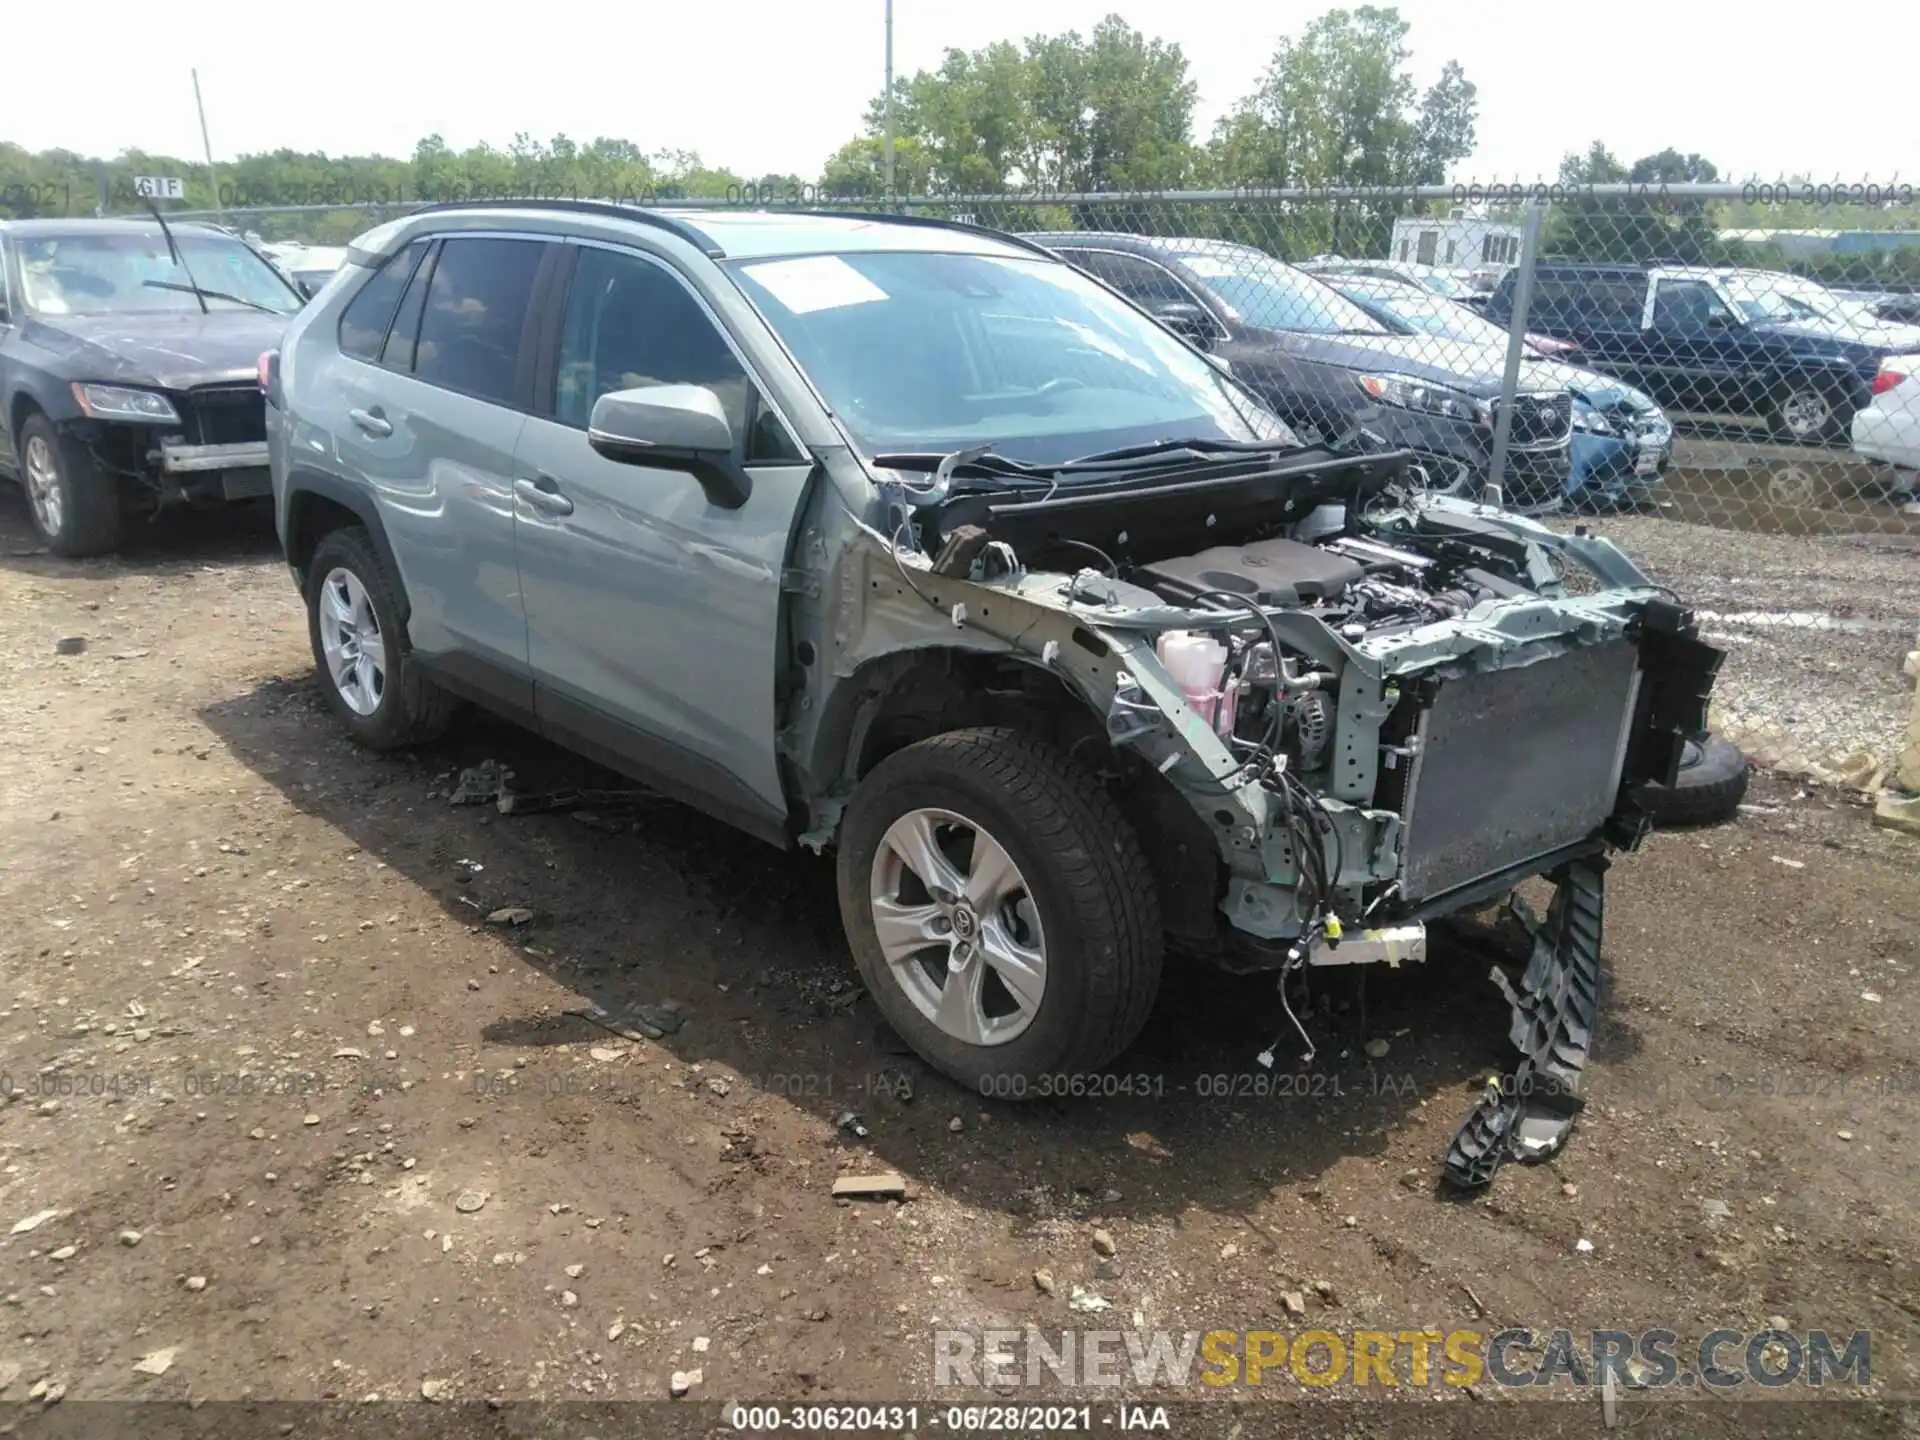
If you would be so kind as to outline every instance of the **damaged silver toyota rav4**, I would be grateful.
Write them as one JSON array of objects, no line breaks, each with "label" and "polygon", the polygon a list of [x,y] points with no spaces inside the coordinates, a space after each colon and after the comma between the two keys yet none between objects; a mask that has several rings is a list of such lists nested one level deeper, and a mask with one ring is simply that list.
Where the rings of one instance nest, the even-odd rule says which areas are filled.
[{"label": "damaged silver toyota rav4", "polygon": [[1610,544],[1405,485],[1407,457],[1351,442],[1306,449],[1226,371],[1099,283],[1029,243],[964,225],[876,216],[654,211],[576,203],[442,207],[375,228],[262,364],[280,538],[303,594],[326,699],[356,739],[383,748],[430,738],[469,699],[779,845],[834,849],[844,924],[860,971],[884,1015],[930,1064],[965,1084],[1090,1072],[1123,1052],[1149,1015],[1167,952],[1281,974],[1276,1027],[1301,967],[1421,961],[1427,923],[1546,875],[1559,886],[1512,999],[1518,1067],[1471,1115],[1447,1161],[1456,1182],[1481,1184],[1503,1158],[1551,1154],[1584,1098],[1607,856],[1642,840],[1641,786],[1672,781],[1683,741],[1702,732],[1717,653],[1698,639],[1691,616]]}]

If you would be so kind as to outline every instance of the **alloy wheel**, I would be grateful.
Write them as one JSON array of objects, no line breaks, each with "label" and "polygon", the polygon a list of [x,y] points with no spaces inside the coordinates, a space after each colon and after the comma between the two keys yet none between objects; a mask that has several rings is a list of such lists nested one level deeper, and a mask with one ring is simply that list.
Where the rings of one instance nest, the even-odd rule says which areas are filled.
[{"label": "alloy wheel", "polygon": [[1039,1010],[1047,985],[1046,945],[1035,901],[1024,877],[1004,846],[977,822],[947,810],[920,807],[903,814],[886,830],[871,867],[870,900],[876,937],[891,974],[911,1003],[946,1035],[971,1045],[994,1046],[1013,1041],[1029,1027]]},{"label": "alloy wheel", "polygon": [[385,639],[366,587],[350,569],[334,568],[323,579],[319,599],[320,638],[329,676],[344,704],[357,715],[366,716],[377,710],[385,694],[388,662]]}]

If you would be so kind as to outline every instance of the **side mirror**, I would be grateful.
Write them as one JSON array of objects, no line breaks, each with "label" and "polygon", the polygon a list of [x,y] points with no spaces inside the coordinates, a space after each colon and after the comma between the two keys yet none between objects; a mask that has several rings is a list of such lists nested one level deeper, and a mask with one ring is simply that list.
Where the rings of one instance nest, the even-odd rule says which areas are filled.
[{"label": "side mirror", "polygon": [[296,279],[294,283],[296,289],[304,300],[311,300],[318,292],[318,287],[308,280],[302,279]]},{"label": "side mirror", "polygon": [[1182,301],[1156,302],[1148,308],[1150,313],[1164,325],[1202,349],[1210,348],[1216,336],[1211,317],[1198,304]]},{"label": "side mirror", "polygon": [[736,458],[737,441],[719,398],[709,387],[676,383],[608,392],[596,400],[589,420],[588,443],[598,454],[620,463],[682,471],[697,479],[713,503],[728,509],[740,508],[751,494],[751,479]]}]

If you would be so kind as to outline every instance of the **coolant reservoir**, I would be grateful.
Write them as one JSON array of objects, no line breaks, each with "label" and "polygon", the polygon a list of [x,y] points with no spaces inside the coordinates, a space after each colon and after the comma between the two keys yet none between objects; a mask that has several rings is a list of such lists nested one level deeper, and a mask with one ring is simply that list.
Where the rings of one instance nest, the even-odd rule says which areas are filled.
[{"label": "coolant reservoir", "polygon": [[1167,631],[1160,636],[1156,644],[1157,654],[1189,705],[1220,733],[1226,734],[1232,731],[1236,698],[1230,693],[1223,694],[1222,681],[1229,651],[1225,645],[1206,635],[1188,631]]}]

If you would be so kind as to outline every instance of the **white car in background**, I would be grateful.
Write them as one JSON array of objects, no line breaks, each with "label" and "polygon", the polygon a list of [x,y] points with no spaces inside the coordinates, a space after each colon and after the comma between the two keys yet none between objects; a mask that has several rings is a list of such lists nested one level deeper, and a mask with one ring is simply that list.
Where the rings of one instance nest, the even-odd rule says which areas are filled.
[{"label": "white car in background", "polygon": [[262,247],[277,266],[310,299],[345,262],[348,253],[345,247],[308,246],[289,242],[280,242]]},{"label": "white car in background", "polygon": [[1851,446],[1860,456],[1896,467],[1900,479],[1895,491],[1905,497],[1905,513],[1920,514],[1920,355],[1898,355],[1883,360],[1872,388],[1871,403],[1857,411],[1851,424]]},{"label": "white car in background", "polygon": [[1325,280],[1338,276],[1366,277],[1411,283],[1450,300],[1462,300],[1476,291],[1465,272],[1407,261],[1352,259],[1336,256],[1317,256],[1296,267]]},{"label": "white car in background", "polygon": [[1846,338],[1903,349],[1920,349],[1920,326],[1885,320],[1863,303],[1840,295],[1815,280],[1783,272],[1733,267],[1717,272],[1723,285],[1747,320],[1754,323],[1779,323],[1822,329]]}]

